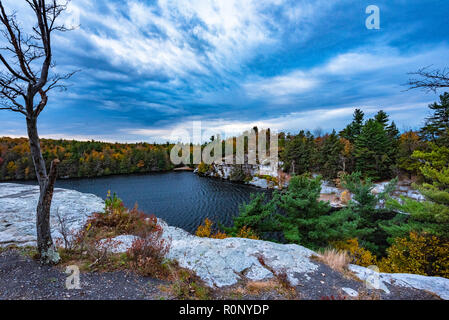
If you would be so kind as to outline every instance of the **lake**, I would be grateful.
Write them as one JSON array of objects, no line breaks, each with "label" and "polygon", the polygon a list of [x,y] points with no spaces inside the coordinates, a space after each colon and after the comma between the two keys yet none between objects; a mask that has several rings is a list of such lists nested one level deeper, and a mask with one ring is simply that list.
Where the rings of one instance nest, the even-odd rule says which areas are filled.
[{"label": "lake", "polygon": [[[153,214],[166,221],[169,225],[176,226],[193,233],[206,217],[215,222],[219,221],[228,227],[232,221],[232,217],[238,214],[239,205],[249,201],[251,193],[269,192],[254,187],[211,178],[200,177],[192,172],[170,172],[168,173],[160,173],[140,175],[113,176],[92,178],[57,180],[56,187],[76,190],[85,193],[92,193],[104,199],[108,191],[115,192],[124,202],[127,207],[132,207],[137,202],[139,209],[148,214]],[[34,182],[24,182],[30,184]]]}]

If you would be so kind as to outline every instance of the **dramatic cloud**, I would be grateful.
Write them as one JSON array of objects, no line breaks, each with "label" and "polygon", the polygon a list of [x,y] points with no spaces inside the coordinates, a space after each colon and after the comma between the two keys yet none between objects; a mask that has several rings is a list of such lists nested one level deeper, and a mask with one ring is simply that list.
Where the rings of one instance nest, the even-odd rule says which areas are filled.
[{"label": "dramatic cloud", "polygon": [[[245,0],[77,0],[71,2],[68,12],[61,18],[66,25],[80,26],[74,31],[57,35],[53,42],[58,72],[82,69],[70,82],[69,91],[52,93],[48,107],[40,118],[40,131],[44,137],[109,140],[114,141],[164,141],[171,138],[171,130],[191,127],[192,121],[203,121],[204,130],[226,130],[238,132],[254,125],[289,131],[320,128],[324,130],[340,129],[351,117],[354,108],[360,107],[369,115],[381,108],[389,112],[400,128],[419,126],[426,115],[426,106],[438,97],[418,91],[404,91],[409,72],[431,64],[438,68],[446,66],[449,52],[447,16],[449,5],[438,1],[403,1],[395,3],[385,0],[378,0],[381,11],[381,30],[366,30],[365,25],[367,1]],[[18,114],[0,112],[0,135],[20,136],[25,134],[23,119]],[[6,7],[15,11],[28,30],[33,17],[24,1],[11,1]]]}]

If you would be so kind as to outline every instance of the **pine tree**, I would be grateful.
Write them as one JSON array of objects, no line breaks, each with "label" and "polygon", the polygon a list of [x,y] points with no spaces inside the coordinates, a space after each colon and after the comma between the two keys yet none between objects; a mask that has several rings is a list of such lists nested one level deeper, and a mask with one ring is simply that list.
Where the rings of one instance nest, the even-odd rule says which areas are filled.
[{"label": "pine tree", "polygon": [[389,210],[382,208],[381,203],[386,200],[396,187],[397,179],[393,179],[389,184],[385,186],[384,191],[377,194],[372,193],[374,186],[370,178],[363,180],[361,172],[355,172],[351,174],[344,176],[342,180],[342,186],[350,191],[354,195],[348,206],[344,211],[349,211],[347,214],[349,217],[351,213],[357,217],[355,220],[357,224],[355,235],[360,241],[364,247],[379,256],[383,254],[388,246],[387,240],[387,233],[382,227],[383,222],[391,220],[396,215]]},{"label": "pine tree", "polygon": [[382,110],[381,110],[375,115],[374,120],[381,124],[382,124],[383,127],[386,128],[389,121],[389,116]]},{"label": "pine tree", "polygon": [[292,177],[287,191],[280,195],[279,207],[282,211],[275,217],[279,222],[276,226],[282,230],[285,240],[291,243],[295,243],[310,247],[316,246],[316,234],[315,234],[317,222],[320,216],[328,214],[331,208],[327,202],[319,201],[321,186],[321,176],[311,179],[303,175]]},{"label": "pine tree", "polygon": [[429,105],[429,108],[433,111],[433,115],[426,119],[425,126],[421,130],[421,134],[423,139],[431,141],[437,144],[437,145],[449,147],[449,93],[446,92],[442,95],[440,95],[440,104],[436,103]]},{"label": "pine tree", "polygon": [[256,194],[251,194],[251,199],[249,203],[241,205],[239,208],[239,215],[233,219],[233,226],[229,228],[224,228],[225,232],[230,235],[234,236],[244,227],[250,228],[258,234],[261,235],[268,231],[273,231],[273,219],[275,212],[276,214],[279,198],[279,194],[275,192],[271,200],[267,201],[264,193]]},{"label": "pine tree", "polygon": [[328,179],[332,179],[336,178],[339,171],[341,167],[340,163],[341,161],[340,156],[343,150],[343,146],[334,129],[331,134],[324,137],[323,143],[319,153],[319,157],[320,171],[324,177]]},{"label": "pine tree", "polygon": [[314,156],[316,155],[315,145],[313,136],[308,132],[301,131],[300,133],[292,138],[286,142],[286,145],[281,157],[284,163],[284,170],[289,171],[295,174],[299,175],[308,172],[312,169],[313,165],[315,162]]},{"label": "pine tree", "polygon": [[365,177],[369,177],[376,179],[391,178],[391,167],[394,162],[391,157],[392,151],[392,142],[382,123],[370,118],[363,127],[362,130],[355,143],[356,170],[362,172]]},{"label": "pine tree", "polygon": [[407,237],[412,230],[420,233],[424,232],[444,238],[449,240],[449,148],[430,143],[430,151],[414,151],[413,158],[417,159],[420,163],[424,163],[419,169],[425,181],[422,185],[415,185],[425,197],[427,201],[421,202],[406,198],[399,201],[391,199],[387,202],[390,208],[409,214],[407,215],[402,215],[390,223],[385,225],[385,230],[390,234],[391,239],[399,237]]},{"label": "pine tree", "polygon": [[364,114],[360,109],[356,109],[353,116],[353,120],[351,124],[348,125],[345,129],[340,132],[340,136],[348,140],[352,143],[354,143],[358,136],[361,132],[363,126]]}]

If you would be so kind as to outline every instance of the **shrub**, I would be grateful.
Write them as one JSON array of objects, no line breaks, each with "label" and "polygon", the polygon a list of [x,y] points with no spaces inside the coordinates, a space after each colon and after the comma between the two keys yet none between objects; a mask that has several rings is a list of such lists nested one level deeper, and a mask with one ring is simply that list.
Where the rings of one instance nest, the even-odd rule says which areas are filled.
[{"label": "shrub", "polygon": [[228,237],[225,233],[219,232],[219,231],[214,234],[212,234],[212,227],[214,223],[209,219],[207,217],[204,221],[204,224],[199,226],[195,234],[199,237],[213,238],[218,239],[223,239]]},{"label": "shrub", "polygon": [[84,229],[89,237],[99,238],[112,237],[124,234],[130,234],[143,237],[152,232],[157,226],[157,219],[154,215],[148,216],[143,212],[138,210],[137,204],[133,209],[130,210],[125,207],[121,199],[120,199],[114,194],[112,198],[109,191],[106,201],[105,199],[105,209],[103,213],[95,213],[89,218]]},{"label": "shrub", "polygon": [[204,175],[205,174],[210,170],[210,166],[206,164],[203,162],[201,162],[198,166],[198,172],[200,175]]},{"label": "shrub", "polygon": [[165,257],[169,250],[170,245],[166,240],[162,238],[163,230],[161,226],[157,225],[145,238],[139,238],[134,241],[131,247],[127,252],[127,256],[130,262],[131,268],[143,276],[152,276],[158,278],[164,278],[168,276],[169,272],[169,268],[167,267]]},{"label": "shrub", "polygon": [[380,262],[379,267],[382,272],[399,273],[408,273],[432,276],[439,276],[449,278],[449,242],[432,235],[424,233],[420,234],[411,231],[409,237],[401,238],[397,238],[392,246],[387,250],[388,256]]},{"label": "shrub", "polygon": [[215,233],[212,233],[212,227],[214,223],[210,220],[206,218],[203,224],[198,227],[196,231],[195,235],[199,237],[204,237],[218,239],[223,239],[231,237],[244,238],[250,239],[259,240],[259,238],[255,232],[250,228],[246,226],[241,227],[236,233],[236,234],[232,236],[220,231],[216,231]]},{"label": "shrub", "polygon": [[346,241],[339,241],[332,244],[337,249],[346,251],[348,254],[350,259],[350,263],[356,264],[362,266],[367,267],[371,265],[376,265],[377,261],[376,257],[370,251],[363,248],[359,246],[358,239],[350,239]]},{"label": "shrub", "polygon": [[249,239],[258,240],[260,239],[254,231],[250,228],[246,226],[243,226],[238,232],[236,236],[238,238],[245,238]]},{"label": "shrub", "polygon": [[173,295],[175,299],[182,300],[206,300],[210,299],[211,290],[207,287],[201,279],[192,272],[186,269],[182,269],[175,265],[175,269],[171,272],[171,284],[165,287],[162,287],[163,290],[168,291]]}]

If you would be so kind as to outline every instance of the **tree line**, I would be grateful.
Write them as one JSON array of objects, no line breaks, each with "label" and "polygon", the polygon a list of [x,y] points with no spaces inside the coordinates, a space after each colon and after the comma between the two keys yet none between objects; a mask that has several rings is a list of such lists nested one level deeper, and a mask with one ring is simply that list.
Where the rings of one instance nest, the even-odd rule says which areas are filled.
[{"label": "tree line", "polygon": [[279,143],[280,153],[284,171],[298,175],[308,172],[317,172],[327,179],[336,179],[340,173],[360,172],[364,178],[370,178],[374,180],[386,180],[391,179],[403,173],[411,175],[418,175],[421,164],[419,157],[413,156],[416,150],[427,151],[438,146],[449,146],[448,136],[449,92],[440,96],[440,101],[428,106],[434,115],[426,119],[425,124],[420,130],[400,133],[394,121],[390,122],[389,117],[383,110],[379,111],[373,118],[365,119],[365,114],[360,109],[356,109],[353,116],[353,121],[338,133],[334,129],[332,133],[316,137],[308,131],[300,131],[297,135],[281,134]]},{"label": "tree line", "polygon": [[[144,173],[171,170],[172,166],[170,159],[171,144],[155,144],[141,143],[131,144],[109,143],[94,141],[83,142],[71,140],[61,140],[41,139],[42,154],[48,169],[53,159],[60,159],[58,177],[65,178],[97,177],[118,174]],[[36,179],[36,174],[33,166],[28,139],[24,138],[12,138],[2,137],[0,141],[0,180],[13,180]]]}]

